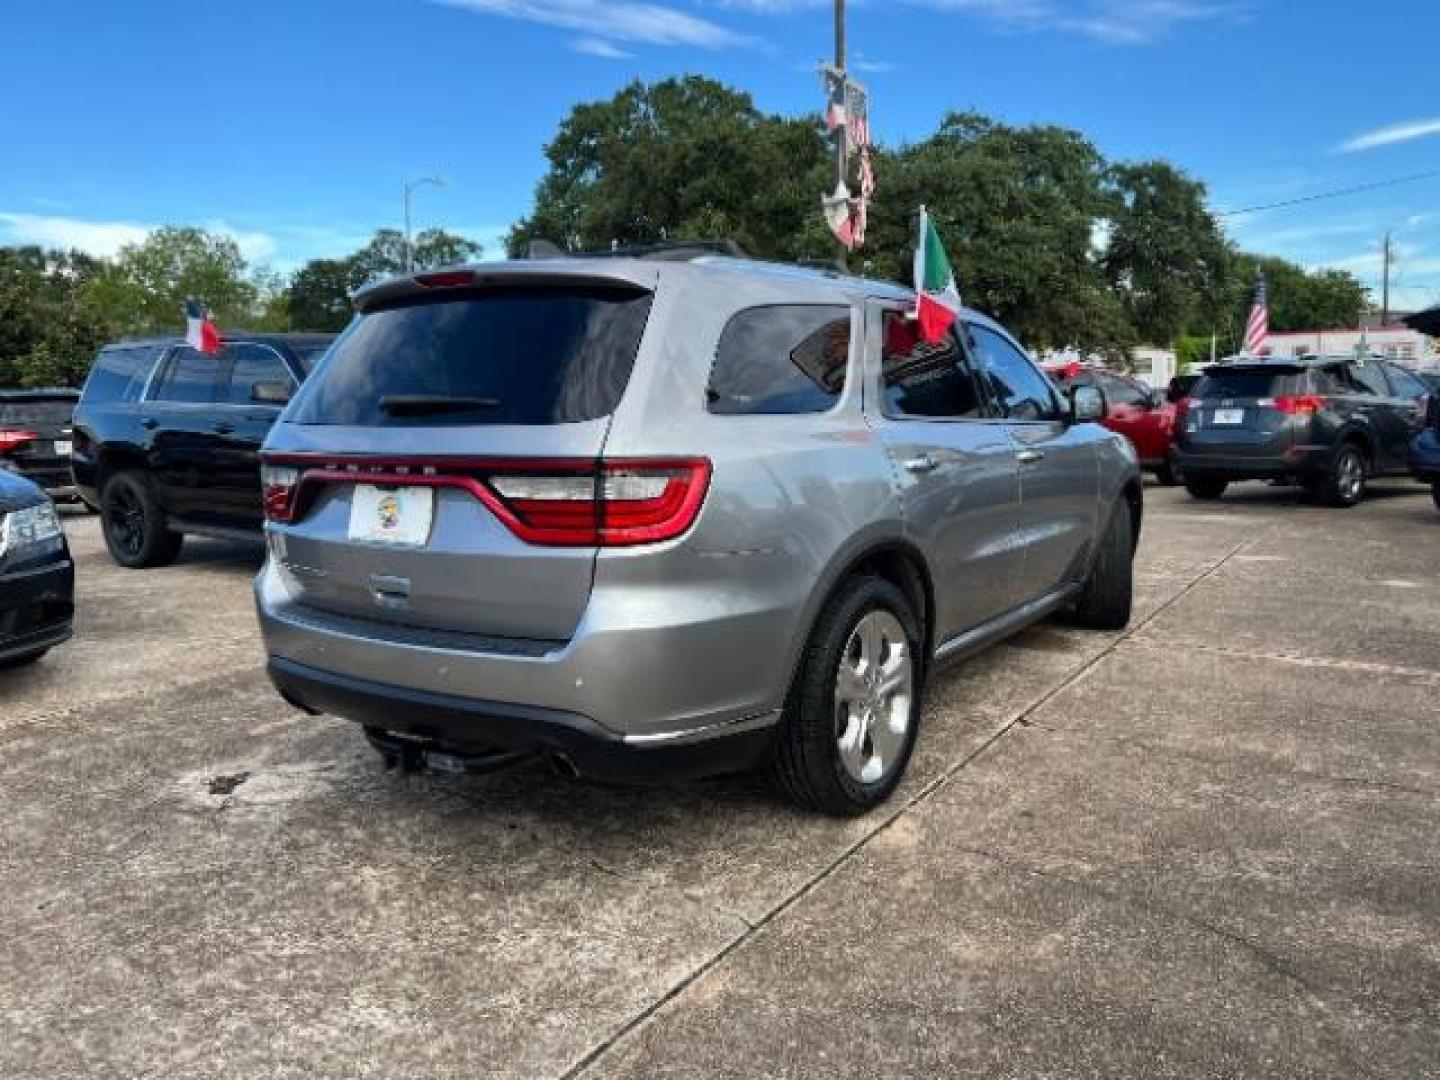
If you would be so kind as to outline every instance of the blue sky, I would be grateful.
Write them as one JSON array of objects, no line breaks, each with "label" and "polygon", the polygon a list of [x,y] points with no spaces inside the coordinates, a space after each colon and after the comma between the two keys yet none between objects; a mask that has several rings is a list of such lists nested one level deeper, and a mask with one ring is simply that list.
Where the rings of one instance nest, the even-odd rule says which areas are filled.
[{"label": "blue sky", "polygon": [[[250,0],[244,3],[52,0],[8,4],[0,59],[0,242],[71,243],[104,253],[162,223],[198,224],[234,233],[249,256],[285,271],[309,257],[351,251],[378,226],[399,224],[404,178],[439,171],[448,186],[416,194],[416,226],[438,225],[475,236],[496,252],[498,235],[526,210],[543,165],[542,146],[573,103],[608,96],[629,80],[698,71],[749,90],[764,109],[795,114],[821,106],[814,64],[831,50],[830,0]],[[1050,122],[1079,128],[1114,159],[1168,157],[1208,183],[1216,209],[1243,207],[1440,169],[1440,3],[1422,0],[1024,0],[851,0],[850,53],[871,87],[875,133],[885,143],[924,137],[947,108],[974,108],[1014,123]],[[1245,247],[1352,270],[1374,285],[1382,233],[1395,231],[1399,306],[1440,302],[1440,176],[1346,198],[1226,219]]]}]

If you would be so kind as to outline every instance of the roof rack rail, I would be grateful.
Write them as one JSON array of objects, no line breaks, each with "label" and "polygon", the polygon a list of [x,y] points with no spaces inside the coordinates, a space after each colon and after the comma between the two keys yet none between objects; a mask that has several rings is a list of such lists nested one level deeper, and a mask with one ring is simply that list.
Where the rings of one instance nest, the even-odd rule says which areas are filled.
[{"label": "roof rack rail", "polygon": [[734,239],[667,240],[646,244],[626,244],[614,243],[608,251],[567,251],[550,241],[542,239],[532,239],[527,245],[525,255],[526,259],[553,258],[587,258],[620,257],[648,259],[659,261],[686,261],[708,255],[722,255],[740,258],[750,257]]}]

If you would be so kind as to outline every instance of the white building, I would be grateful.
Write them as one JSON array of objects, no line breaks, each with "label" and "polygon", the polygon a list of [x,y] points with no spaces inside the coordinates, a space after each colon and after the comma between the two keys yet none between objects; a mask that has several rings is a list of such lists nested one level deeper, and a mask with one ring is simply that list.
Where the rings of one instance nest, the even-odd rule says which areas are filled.
[{"label": "white building", "polygon": [[1440,369],[1440,359],[1432,339],[1403,325],[1367,328],[1273,332],[1268,335],[1266,343],[1272,355],[1279,357],[1303,355],[1350,354],[1361,348],[1368,352],[1377,353],[1394,362],[1423,369]]}]

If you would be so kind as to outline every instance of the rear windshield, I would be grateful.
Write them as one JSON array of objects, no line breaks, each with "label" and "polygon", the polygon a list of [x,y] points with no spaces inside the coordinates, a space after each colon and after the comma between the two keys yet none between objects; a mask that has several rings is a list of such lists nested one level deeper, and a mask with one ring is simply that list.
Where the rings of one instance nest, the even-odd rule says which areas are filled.
[{"label": "rear windshield", "polygon": [[74,400],[59,400],[23,401],[0,401],[0,427],[7,427],[12,425],[35,424],[64,426],[70,423],[75,406]]},{"label": "rear windshield", "polygon": [[[612,413],[625,390],[650,309],[651,295],[631,288],[578,287],[539,289],[531,288],[418,298],[365,315],[338,340],[319,377],[307,381],[292,406],[288,419],[298,424],[415,425],[542,425],[598,419]],[[444,408],[414,408],[415,403],[428,401]]]},{"label": "rear windshield", "polygon": [[1303,374],[1298,372],[1276,372],[1251,369],[1208,372],[1191,391],[1191,397],[1203,399],[1244,398],[1269,398],[1299,392]]}]

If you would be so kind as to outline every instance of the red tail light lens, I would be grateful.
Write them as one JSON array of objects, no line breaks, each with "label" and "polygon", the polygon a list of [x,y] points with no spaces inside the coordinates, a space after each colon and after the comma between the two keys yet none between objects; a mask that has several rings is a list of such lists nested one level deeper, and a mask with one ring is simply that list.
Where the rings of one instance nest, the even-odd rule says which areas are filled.
[{"label": "red tail light lens", "polygon": [[1327,405],[1327,399],[1318,395],[1284,395],[1274,399],[1274,405],[1281,412],[1287,415],[1313,414],[1322,410]]},{"label": "red tail light lens", "polygon": [[498,498],[498,504],[489,506],[516,535],[527,542],[547,546],[626,546],[663,541],[683,534],[693,524],[708,490],[710,463],[704,459],[636,460],[605,460],[598,465],[558,472],[529,470],[523,465],[505,466],[489,474],[487,486]]},{"label": "red tail light lens", "polygon": [[265,515],[268,520],[285,523],[293,519],[301,470],[292,466],[264,464],[261,470],[262,494]]},{"label": "red tail light lens", "polygon": [[417,274],[414,280],[420,285],[430,288],[438,288],[468,286],[474,282],[475,275],[469,271],[439,271],[427,273]]},{"label": "red tail light lens", "polygon": [[0,453],[10,452],[25,443],[34,440],[38,437],[35,433],[17,430],[6,430],[0,429]]},{"label": "red tail light lens", "polygon": [[334,458],[316,455],[273,455],[261,466],[265,514],[271,522],[290,523],[302,515],[307,491],[318,485],[363,483],[459,488],[483,503],[518,539],[540,546],[628,546],[665,541],[684,534],[696,520],[708,490],[712,464],[705,458],[606,459],[599,462],[545,459],[505,460],[378,459],[363,457]]}]

